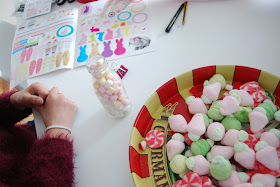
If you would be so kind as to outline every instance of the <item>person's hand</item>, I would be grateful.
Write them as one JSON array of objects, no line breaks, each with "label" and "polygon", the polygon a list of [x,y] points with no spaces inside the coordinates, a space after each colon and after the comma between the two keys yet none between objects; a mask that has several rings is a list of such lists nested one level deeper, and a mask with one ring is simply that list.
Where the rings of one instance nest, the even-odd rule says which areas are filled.
[{"label": "person's hand", "polygon": [[[58,125],[67,127],[71,129],[76,115],[77,109],[77,105],[73,102],[65,97],[62,93],[59,93],[59,89],[57,87],[53,87],[50,91],[45,101],[45,104],[41,106],[37,106],[36,109],[38,110],[42,117],[46,128],[53,125]],[[57,128],[53,128],[55,129],[49,129],[46,134],[52,137],[57,137],[62,136],[62,138],[66,137],[67,139],[70,132],[68,130]]]},{"label": "person's hand", "polygon": [[44,103],[44,101],[48,94],[49,94],[49,90],[46,85],[45,85],[41,83],[38,82],[31,84],[29,87],[18,92],[17,92],[10,96],[10,102],[15,108],[23,110],[23,109],[28,108],[33,108],[36,106],[45,104]]}]

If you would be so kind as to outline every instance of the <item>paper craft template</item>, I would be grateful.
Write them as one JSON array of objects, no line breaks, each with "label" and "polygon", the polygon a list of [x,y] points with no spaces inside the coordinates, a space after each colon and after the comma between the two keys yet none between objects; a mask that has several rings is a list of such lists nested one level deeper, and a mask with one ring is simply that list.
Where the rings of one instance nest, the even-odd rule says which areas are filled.
[{"label": "paper craft template", "polygon": [[77,36],[77,42],[75,56],[76,62],[75,60],[74,67],[84,65],[89,57],[95,54],[101,54],[109,60],[112,60],[153,51],[155,49],[154,44],[155,40],[150,30],[149,23],[148,0],[110,0],[106,1],[99,1],[86,4],[80,8],[79,13]]},{"label": "paper craft template", "polygon": [[61,69],[66,68],[74,68],[86,64],[88,58],[99,53],[109,60],[112,60],[129,56],[150,52],[155,50],[155,39],[149,27],[148,0],[109,0],[107,1],[98,1],[86,4],[82,4],[80,8],[71,8],[58,10],[51,13],[34,18],[26,20],[18,24],[15,35],[11,58],[11,76],[10,87],[11,89],[26,79]]},{"label": "paper craft template", "polygon": [[51,11],[52,0],[27,0],[25,4],[24,12],[23,14],[23,18],[26,19],[48,13]]},{"label": "paper craft template", "polygon": [[10,85],[11,89],[16,86],[24,80],[28,78],[40,75],[60,69],[67,68],[73,68],[75,46],[76,32],[78,9],[71,9],[64,9],[53,12],[52,13],[24,21],[18,24],[15,35],[13,45],[11,57],[11,78]]}]

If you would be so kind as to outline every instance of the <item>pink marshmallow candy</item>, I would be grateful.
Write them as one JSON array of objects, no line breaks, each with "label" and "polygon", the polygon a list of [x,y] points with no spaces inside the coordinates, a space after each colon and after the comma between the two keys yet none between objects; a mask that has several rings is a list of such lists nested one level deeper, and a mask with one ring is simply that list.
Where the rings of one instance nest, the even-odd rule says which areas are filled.
[{"label": "pink marshmallow candy", "polygon": [[279,162],[277,152],[275,148],[269,145],[267,145],[256,152],[256,160],[262,164],[266,167],[271,170],[279,170]]},{"label": "pink marshmallow candy", "polygon": [[203,113],[207,114],[208,112],[208,110],[206,106],[202,100],[203,99],[198,98],[194,98],[189,104],[188,107],[190,113],[193,114],[199,113]]},{"label": "pink marshmallow candy", "polygon": [[269,121],[266,115],[258,111],[251,111],[253,112],[249,113],[250,129],[253,133],[256,133],[262,130]]},{"label": "pink marshmallow candy", "polygon": [[257,174],[253,175],[251,180],[252,184],[256,182],[258,182],[262,184],[263,184],[264,187],[274,187],[276,183],[276,178],[274,176],[267,174]]},{"label": "pink marshmallow candy", "polygon": [[254,187],[253,184],[249,183],[242,183],[244,184],[239,184],[232,187]]},{"label": "pink marshmallow candy", "polygon": [[232,158],[235,152],[233,147],[229,146],[225,146],[215,145],[211,148],[211,154],[213,158],[219,155],[224,157],[229,160]]},{"label": "pink marshmallow candy", "polygon": [[233,170],[230,177],[228,179],[224,180],[219,180],[218,182],[219,186],[224,187],[228,187],[237,185],[245,183],[239,178],[238,172]]},{"label": "pink marshmallow candy", "polygon": [[207,129],[207,135],[211,140],[215,141],[219,141],[224,137],[225,133],[225,129],[223,125],[222,124],[218,122],[213,122],[215,123],[210,124]]},{"label": "pink marshmallow candy", "polygon": [[238,90],[238,95],[240,96],[241,100],[241,101],[240,105],[243,106],[252,106],[254,105],[254,101],[250,94],[245,90]]},{"label": "pink marshmallow candy", "polygon": [[178,132],[183,133],[187,132],[187,122],[184,117],[180,114],[178,114],[176,115],[170,116],[168,119],[169,124],[172,131],[173,130],[174,132]]},{"label": "pink marshmallow candy", "polygon": [[212,101],[214,101],[218,100],[221,89],[221,84],[218,82],[216,82],[207,86],[203,89],[203,95]]},{"label": "pink marshmallow candy", "polygon": [[248,169],[253,169],[255,166],[255,155],[256,155],[254,150],[250,148],[244,143],[237,142],[234,147],[235,151],[234,157],[235,161],[239,163],[242,166]]},{"label": "pink marshmallow candy", "polygon": [[171,139],[166,145],[168,160],[171,161],[174,155],[179,154],[185,149],[185,144],[182,142],[177,140]]},{"label": "pink marshmallow candy", "polygon": [[268,143],[270,145],[276,148],[280,147],[279,146],[279,140],[278,138],[274,133],[270,132],[263,132],[262,134],[261,132],[260,141],[264,141]]},{"label": "pink marshmallow candy", "polygon": [[210,172],[210,163],[209,161],[205,159],[205,157],[201,155],[196,155],[198,156],[194,156],[187,159],[186,163],[188,168],[194,172],[195,172],[200,175],[208,175]]},{"label": "pink marshmallow candy", "polygon": [[[224,145],[232,146],[232,148],[235,144],[236,143],[240,141],[241,142],[243,142],[247,140],[248,136],[248,133],[244,131],[239,131],[235,129],[231,129],[227,131],[225,135],[221,141],[221,144]],[[247,134],[247,138],[246,137]]]},{"label": "pink marshmallow candy", "polygon": [[188,132],[198,136],[200,136],[204,134],[206,130],[204,119],[202,114],[197,113],[197,114],[194,115],[191,120],[187,126],[187,130]]},{"label": "pink marshmallow candy", "polygon": [[239,103],[235,97],[231,96],[226,96],[222,101],[220,107],[220,113],[223,115],[229,115],[234,113],[238,111],[239,109]]}]

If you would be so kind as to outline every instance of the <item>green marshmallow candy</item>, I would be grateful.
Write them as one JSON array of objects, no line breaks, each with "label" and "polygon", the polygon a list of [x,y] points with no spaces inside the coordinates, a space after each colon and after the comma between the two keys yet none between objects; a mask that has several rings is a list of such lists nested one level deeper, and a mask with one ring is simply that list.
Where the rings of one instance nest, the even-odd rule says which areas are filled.
[{"label": "green marshmallow candy", "polygon": [[274,119],[274,113],[275,113],[272,107],[269,103],[262,103],[257,106],[260,107],[261,107],[265,109],[266,111],[266,116],[268,117],[269,121]]},{"label": "green marshmallow candy", "polygon": [[196,141],[191,144],[191,151],[194,156],[198,155],[202,155],[205,156],[209,151],[211,147],[210,146],[208,142],[204,139],[199,139],[201,140]]},{"label": "green marshmallow candy", "polygon": [[231,176],[232,170],[232,166],[228,159],[227,159],[222,156],[217,156],[213,158],[211,163],[210,166],[210,172],[213,177],[218,180],[223,180],[227,179]]},{"label": "green marshmallow candy", "polygon": [[180,154],[175,154],[177,155],[174,155],[170,163],[170,167],[173,172],[177,174],[182,173],[187,171],[188,169],[185,163],[186,163],[187,157]]},{"label": "green marshmallow candy", "polygon": [[241,122],[241,123],[245,122],[249,122],[249,113],[253,111],[252,110],[251,107],[246,107],[240,106],[239,110],[235,113],[234,114],[235,118]]},{"label": "green marshmallow candy", "polygon": [[220,106],[222,101],[220,100],[218,101],[213,102],[209,110],[208,111],[208,116],[215,121],[221,121],[224,117],[225,116],[221,114],[220,111]]},{"label": "green marshmallow candy", "polygon": [[203,117],[205,124],[205,125],[207,129],[210,124],[210,121],[208,116],[204,113],[200,113]]},{"label": "green marshmallow candy", "polygon": [[225,128],[226,131],[229,131],[227,130],[232,129],[241,130],[242,127],[241,122],[234,117],[227,116],[227,117],[223,119],[221,123],[222,123],[222,124]]}]

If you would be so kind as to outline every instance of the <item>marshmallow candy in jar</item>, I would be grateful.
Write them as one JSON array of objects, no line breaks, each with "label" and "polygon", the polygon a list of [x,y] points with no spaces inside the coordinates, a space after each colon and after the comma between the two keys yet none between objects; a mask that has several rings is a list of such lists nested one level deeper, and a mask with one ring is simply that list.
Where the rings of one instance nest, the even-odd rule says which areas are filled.
[{"label": "marshmallow candy in jar", "polygon": [[109,68],[108,63],[104,56],[98,55],[94,55],[87,60],[87,70],[91,73],[93,80],[93,87],[96,94],[98,98],[102,104],[104,108],[109,115],[114,118],[122,118],[128,115],[131,109],[131,104],[122,82],[119,76],[116,72]]}]

